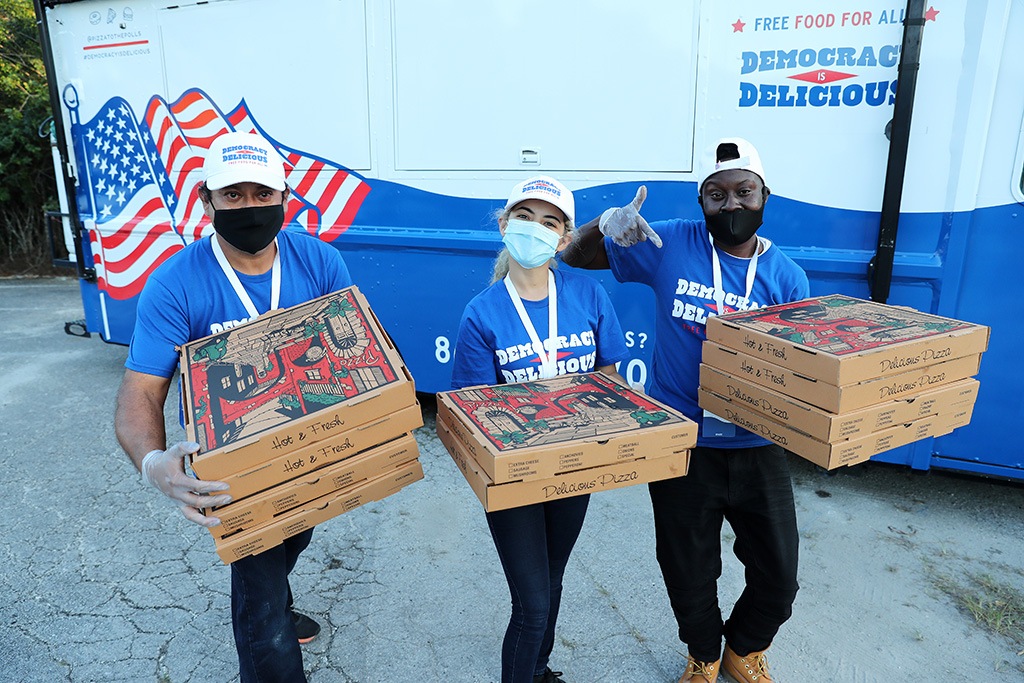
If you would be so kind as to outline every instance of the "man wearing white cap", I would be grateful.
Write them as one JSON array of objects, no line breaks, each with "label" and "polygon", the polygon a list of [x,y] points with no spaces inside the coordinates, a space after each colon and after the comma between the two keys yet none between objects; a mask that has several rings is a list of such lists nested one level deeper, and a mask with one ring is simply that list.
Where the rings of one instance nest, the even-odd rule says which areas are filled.
[{"label": "man wearing white cap", "polygon": [[[704,221],[676,219],[649,224],[638,214],[647,192],[641,185],[631,205],[607,210],[600,218],[583,226],[562,259],[569,265],[585,268],[610,268],[618,281],[645,283],[655,291],[655,340],[649,394],[675,407],[700,425],[697,447],[692,452],[688,476],[649,484],[654,513],[658,558],[682,641],[688,644],[689,658],[680,683],[714,683],[721,669],[738,682],[771,683],[764,654],[782,624],[790,617],[797,589],[798,536],[791,480],[785,451],[771,442],[704,412],[697,405],[699,367],[707,317],[797,300],[810,296],[806,273],[767,239],[757,235],[769,193],[761,160],[754,146],[742,138],[723,138],[707,148],[698,165],[698,201],[704,213]],[[720,537],[723,520],[728,520],[736,536],[734,551],[745,567],[746,587],[724,624],[717,594],[717,581],[722,569]]]},{"label": "man wearing white cap", "polygon": [[[201,509],[227,504],[231,499],[227,483],[194,479],[184,473],[184,457],[200,448],[195,442],[180,442],[167,446],[163,408],[178,361],[177,346],[246,322],[270,310],[293,306],[353,284],[346,265],[336,249],[305,233],[282,231],[288,192],[281,155],[266,139],[254,134],[227,132],[213,141],[204,162],[204,183],[197,188],[206,214],[211,219],[215,233],[183,248],[151,274],[140,297],[136,324],[117,401],[115,428],[119,442],[141,473],[143,481],[175,502],[187,520],[208,528],[220,524],[217,518],[203,515]],[[269,550],[231,563],[233,627],[242,681],[305,681],[299,643],[313,639],[320,625],[293,610],[288,575],[313,535],[310,529]]]}]

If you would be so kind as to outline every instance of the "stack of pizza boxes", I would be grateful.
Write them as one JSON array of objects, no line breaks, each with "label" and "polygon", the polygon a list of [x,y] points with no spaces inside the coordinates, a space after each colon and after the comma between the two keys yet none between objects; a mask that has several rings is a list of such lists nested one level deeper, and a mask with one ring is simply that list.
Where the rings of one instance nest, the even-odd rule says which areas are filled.
[{"label": "stack of pizza boxes", "polygon": [[206,512],[222,522],[211,530],[219,557],[227,564],[277,545],[285,539],[360,505],[387,497],[423,476],[412,431],[422,425],[422,416],[407,368],[357,287],[350,287],[295,307],[273,311],[247,323],[183,346],[180,351],[186,437],[200,444],[200,451],[190,459],[190,470],[200,479],[228,482],[232,503]]},{"label": "stack of pizza boxes", "polygon": [[598,372],[567,375],[524,383],[474,387],[438,394],[437,434],[486,510],[494,511],[686,475],[690,450],[696,443],[697,425],[679,413],[619,383]]},{"label": "stack of pizza boxes", "polygon": [[944,435],[969,422],[980,383],[971,378],[978,372],[982,353],[987,349],[989,328],[978,325],[842,295],[831,295],[709,318],[700,371],[700,407],[770,440],[827,469],[862,462],[875,454],[928,437]]}]

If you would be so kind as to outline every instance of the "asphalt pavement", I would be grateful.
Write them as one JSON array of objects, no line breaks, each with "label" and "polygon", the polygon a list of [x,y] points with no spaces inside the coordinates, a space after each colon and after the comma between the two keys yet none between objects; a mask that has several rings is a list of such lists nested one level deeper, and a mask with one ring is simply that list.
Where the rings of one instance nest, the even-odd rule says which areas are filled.
[{"label": "asphalt pavement", "polygon": [[[115,441],[112,424],[114,400],[127,348],[65,334],[64,322],[84,317],[75,279],[0,279],[0,460],[4,474],[0,511],[5,522],[0,551],[0,682],[217,682],[238,680],[229,615],[229,569],[219,561],[208,532],[184,520],[169,501],[145,487]],[[1024,487],[1013,483],[870,463],[830,474],[794,456],[792,462],[801,534],[801,589],[791,621],[784,626],[769,654],[775,679],[783,683],[907,681],[964,681],[998,683],[1024,680],[1024,632],[1020,623],[987,628],[965,607],[986,588],[1002,590],[1004,602],[1024,599]],[[510,600],[480,505],[434,434],[433,397],[421,396],[426,426],[416,433],[426,477],[390,498],[356,509],[319,526],[292,577],[297,607],[322,622],[325,631],[303,651],[310,683],[473,682],[498,681],[501,637],[507,620]],[[569,565],[552,665],[571,683],[673,683],[682,674],[686,648],[679,642],[654,554],[653,525],[645,486],[594,494],[583,532]],[[742,586],[742,568],[729,551],[732,535],[723,531],[724,571],[720,586],[723,605],[732,603]],[[172,438],[181,437],[173,401],[166,413]],[[1021,447],[1008,426],[1007,447]]]}]

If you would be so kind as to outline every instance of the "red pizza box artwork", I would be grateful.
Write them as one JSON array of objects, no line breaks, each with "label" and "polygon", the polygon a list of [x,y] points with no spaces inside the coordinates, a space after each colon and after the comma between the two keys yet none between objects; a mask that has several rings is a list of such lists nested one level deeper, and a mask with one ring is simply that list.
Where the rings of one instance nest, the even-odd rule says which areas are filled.
[{"label": "red pizza box artwork", "polygon": [[494,483],[547,478],[570,471],[646,458],[660,457],[692,448],[696,444],[697,425],[680,413],[597,372],[559,376],[555,378],[524,383],[476,387],[438,394],[438,422],[443,422]]},{"label": "red pizza box artwork", "polygon": [[828,383],[839,386],[873,378],[890,376],[966,356],[981,354],[988,348],[989,327],[837,294],[746,311],[740,311],[708,319],[706,331],[708,340]]},{"label": "red pizza box artwork", "polygon": [[198,477],[209,479],[250,468],[262,462],[416,403],[413,381],[392,343],[357,288],[350,287],[300,305],[271,312],[245,324],[182,346],[180,352],[186,436],[200,444],[200,453],[190,462]]}]

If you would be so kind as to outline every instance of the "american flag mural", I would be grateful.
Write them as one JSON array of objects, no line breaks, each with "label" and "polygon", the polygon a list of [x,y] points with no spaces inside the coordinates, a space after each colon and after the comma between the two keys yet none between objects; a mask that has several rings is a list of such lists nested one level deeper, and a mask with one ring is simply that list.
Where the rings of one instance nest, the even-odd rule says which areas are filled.
[{"label": "american flag mural", "polygon": [[128,299],[137,295],[151,272],[173,254],[212,231],[195,188],[202,180],[203,159],[214,137],[231,130],[260,133],[278,149],[286,169],[286,179],[292,193],[286,209],[285,226],[302,229],[330,243],[352,224],[370,186],[355,174],[337,164],[282,144],[259,127],[243,101],[226,116],[203,91],[192,89],[170,104],[158,96],[151,97],[140,119],[126,100],[115,96],[100,107],[91,121],[80,122],[76,105],[70,111],[78,168],[78,204],[82,216],[96,221],[89,235],[99,287],[114,299]]}]

